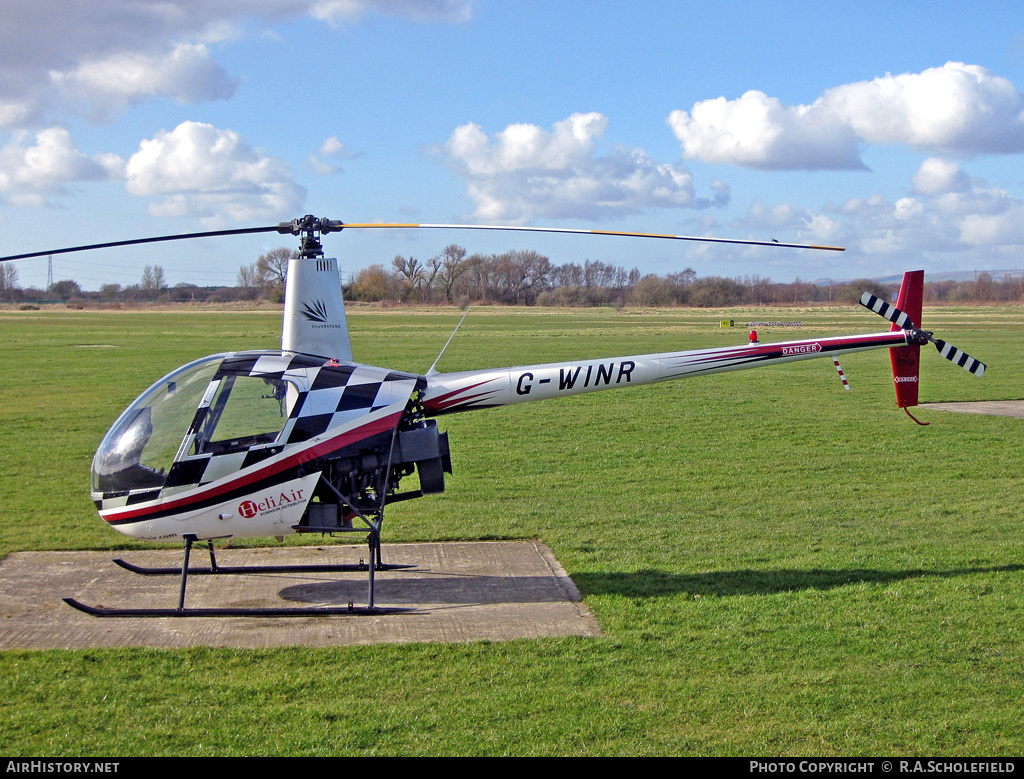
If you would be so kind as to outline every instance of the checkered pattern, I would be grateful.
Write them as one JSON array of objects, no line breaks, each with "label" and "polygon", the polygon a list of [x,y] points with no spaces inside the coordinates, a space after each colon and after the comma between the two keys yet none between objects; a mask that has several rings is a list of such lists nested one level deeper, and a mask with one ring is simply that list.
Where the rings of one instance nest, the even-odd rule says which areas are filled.
[{"label": "checkered pattern", "polygon": [[[366,415],[397,402],[406,403],[416,387],[420,377],[370,366],[339,364],[331,360],[289,353],[242,353],[227,358],[218,371],[216,378],[228,375],[240,375],[289,381],[300,391],[278,442],[291,445],[304,442],[357,420]],[[280,446],[248,450],[241,462],[220,463],[221,458],[233,458],[239,453],[213,456],[198,483],[204,483],[249,465],[280,450]]]},{"label": "checkered pattern", "polygon": [[344,425],[372,412],[390,405],[403,397],[408,398],[415,389],[416,377],[360,366],[340,366],[336,368],[322,367],[313,379],[307,392],[301,397],[293,414],[295,422],[288,438],[288,443],[298,443],[320,435],[331,429]]},{"label": "checkered pattern", "polygon": [[[291,403],[289,418],[276,442],[221,454],[209,454],[183,458],[172,466],[163,490],[165,498],[238,472],[282,452],[285,447],[303,443],[329,432],[338,431],[351,424],[355,425],[368,414],[395,404],[405,405],[424,380],[419,376],[370,366],[340,364],[333,360],[285,352],[246,352],[228,355],[215,374],[215,381],[227,376],[245,376],[288,381],[298,393]],[[109,495],[102,501],[104,509],[119,507],[139,502],[135,497]],[[192,448],[197,430],[189,429],[186,452]],[[157,496],[146,496],[147,501]]]}]

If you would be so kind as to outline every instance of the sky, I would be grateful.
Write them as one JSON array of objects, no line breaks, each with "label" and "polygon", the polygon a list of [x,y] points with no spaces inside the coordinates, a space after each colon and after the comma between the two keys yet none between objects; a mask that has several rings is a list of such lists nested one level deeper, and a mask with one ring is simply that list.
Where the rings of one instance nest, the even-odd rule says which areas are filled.
[{"label": "sky", "polygon": [[[325,237],[325,249],[348,274],[399,255],[426,260],[456,242],[473,254],[535,248],[557,264],[598,260],[661,275],[692,267],[700,276],[763,277],[778,281],[882,277],[921,267],[930,272],[1024,269],[1024,14],[1007,2],[730,2],[523,0],[5,0],[0,6],[0,255],[140,237],[277,224],[307,214],[353,222],[469,223],[634,231],[845,246],[845,253],[611,237],[434,230],[351,230]],[[274,233],[54,256],[54,279],[74,278],[86,290],[108,283],[138,284],[145,264],[161,265],[170,284],[234,285],[238,269],[269,249],[296,243]],[[16,261],[20,286],[46,286],[47,259]]]}]

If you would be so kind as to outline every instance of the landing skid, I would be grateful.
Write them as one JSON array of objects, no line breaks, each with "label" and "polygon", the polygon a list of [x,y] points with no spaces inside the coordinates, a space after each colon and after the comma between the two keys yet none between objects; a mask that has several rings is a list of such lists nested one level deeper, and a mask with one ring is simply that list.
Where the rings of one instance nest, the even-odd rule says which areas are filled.
[{"label": "landing skid", "polygon": [[411,609],[400,608],[358,607],[351,605],[344,607],[322,607],[238,608],[167,608],[133,609],[111,608],[84,604],[72,598],[63,598],[64,602],[73,608],[95,617],[299,617],[341,615],[376,615],[406,612]]},{"label": "landing skid", "polygon": [[[73,598],[62,599],[70,606],[89,615],[101,617],[300,617],[333,615],[397,613],[410,610],[401,608],[377,608],[374,601],[376,571],[415,567],[408,565],[384,565],[381,560],[379,534],[371,532],[368,539],[370,563],[347,564],[219,566],[216,560],[212,541],[208,542],[210,566],[193,568],[189,564],[191,549],[197,538],[186,534],[183,565],[179,568],[154,568],[137,566],[117,558],[113,562],[128,571],[142,575],[177,575],[181,577],[178,608],[155,608],[129,609],[87,605]],[[276,573],[341,572],[344,571],[368,571],[368,606],[356,607],[351,603],[342,607],[284,607],[262,608],[251,607],[185,608],[185,594],[189,575]]]},{"label": "landing skid", "polygon": [[[362,561],[358,564],[332,564],[225,566],[215,564],[210,567],[190,567],[188,571],[190,576],[215,574],[282,573],[353,572],[368,572],[368,565]],[[133,573],[150,576],[165,575],[181,575],[181,567],[168,567],[154,568],[135,565],[121,559],[114,559],[113,562],[120,567]],[[378,564],[374,569],[378,571],[412,568],[416,566],[399,564]]]}]

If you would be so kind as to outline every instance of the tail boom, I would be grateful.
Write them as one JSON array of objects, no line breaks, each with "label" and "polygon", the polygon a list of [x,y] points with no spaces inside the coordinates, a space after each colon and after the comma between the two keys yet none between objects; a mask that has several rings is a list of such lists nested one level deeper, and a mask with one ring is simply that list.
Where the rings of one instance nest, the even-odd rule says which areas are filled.
[{"label": "tail boom", "polygon": [[757,344],[715,349],[639,355],[563,363],[554,363],[487,370],[428,375],[422,403],[427,414],[433,416],[582,394],[601,390],[655,383],[708,374],[749,369],[866,350],[904,346],[908,343],[908,332],[901,330],[881,333],[813,339],[766,344]]}]

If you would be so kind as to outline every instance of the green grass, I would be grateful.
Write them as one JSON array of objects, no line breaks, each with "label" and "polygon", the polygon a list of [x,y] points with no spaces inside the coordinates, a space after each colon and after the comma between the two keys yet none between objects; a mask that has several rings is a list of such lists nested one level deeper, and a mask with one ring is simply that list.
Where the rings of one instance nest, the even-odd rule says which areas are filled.
[{"label": "green grass", "polygon": [[[887,354],[879,350],[842,359],[853,390],[844,393],[829,359],[444,418],[456,467],[444,496],[394,505],[385,526],[385,542],[536,537],[552,547],[606,631],[603,638],[319,649],[161,651],[137,649],[0,653],[0,733],[6,754],[37,755],[504,755],[1016,755],[1023,749],[1019,704],[1024,698],[1023,420],[918,410],[931,426],[919,428],[894,406]],[[88,470],[94,448],[119,412],[159,376],[205,353],[279,345],[280,315],[269,312],[210,313],[199,311],[166,313],[0,312],[0,550],[145,548],[103,526],[88,497]],[[862,309],[711,311],[482,309],[473,311],[439,366],[451,370],[742,343],[747,329],[719,329],[718,320],[803,320],[806,327],[762,331],[762,340],[886,330],[886,323]],[[982,380],[948,364],[929,347],[922,358],[922,402],[1024,398],[1024,321],[1021,308],[926,308],[926,326],[990,365]],[[455,311],[351,311],[354,350],[379,365],[421,372],[429,366],[460,316]]]}]

